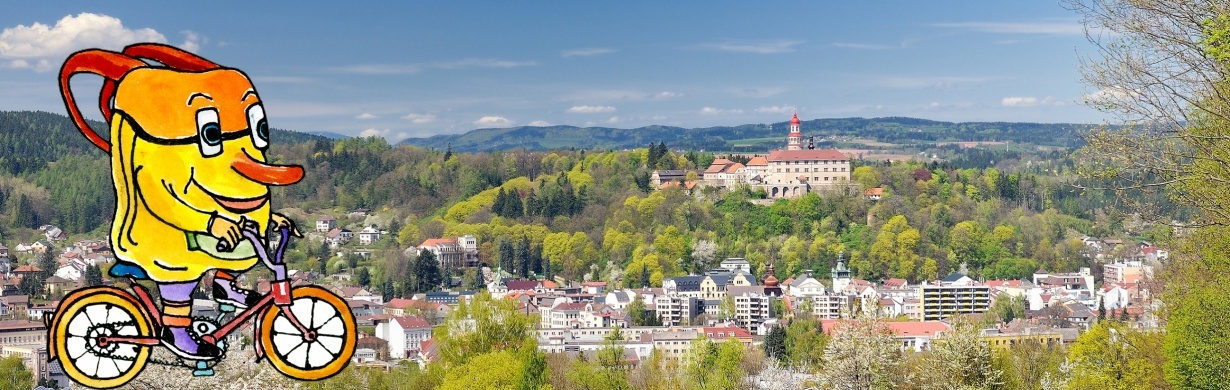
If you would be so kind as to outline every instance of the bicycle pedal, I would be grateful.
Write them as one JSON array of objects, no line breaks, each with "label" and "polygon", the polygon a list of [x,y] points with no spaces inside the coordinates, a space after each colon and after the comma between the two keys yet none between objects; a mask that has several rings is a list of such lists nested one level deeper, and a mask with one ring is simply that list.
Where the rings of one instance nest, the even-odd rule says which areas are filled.
[{"label": "bicycle pedal", "polygon": [[198,377],[203,376],[214,376],[214,370],[208,366],[206,361],[197,361],[196,365],[196,369],[193,371],[193,375]]},{"label": "bicycle pedal", "polygon": [[224,313],[232,313],[236,311],[236,307],[234,305],[228,304],[219,304],[218,308],[219,312]]}]

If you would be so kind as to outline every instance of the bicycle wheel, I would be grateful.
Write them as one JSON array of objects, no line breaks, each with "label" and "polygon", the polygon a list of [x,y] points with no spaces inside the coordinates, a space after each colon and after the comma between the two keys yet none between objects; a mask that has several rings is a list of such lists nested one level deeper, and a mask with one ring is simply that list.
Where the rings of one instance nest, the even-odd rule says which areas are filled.
[{"label": "bicycle wheel", "polygon": [[292,303],[288,308],[299,322],[310,332],[314,332],[316,337],[310,340],[286,316],[281,307],[271,305],[262,317],[260,340],[262,347],[273,366],[284,375],[298,380],[317,380],[327,378],[339,372],[349,363],[355,348],[357,330],[354,317],[344,300],[325,289],[315,286],[300,286],[291,290]]},{"label": "bicycle wheel", "polygon": [[150,346],[116,342],[100,347],[98,337],[115,336],[127,336],[136,337],[149,336],[152,332],[149,322],[133,298],[126,291],[113,287],[95,287],[75,291],[63,300],[54,318],[50,345],[67,376],[80,384],[94,388],[111,388],[120,386],[130,381],[142,371],[150,354]]}]

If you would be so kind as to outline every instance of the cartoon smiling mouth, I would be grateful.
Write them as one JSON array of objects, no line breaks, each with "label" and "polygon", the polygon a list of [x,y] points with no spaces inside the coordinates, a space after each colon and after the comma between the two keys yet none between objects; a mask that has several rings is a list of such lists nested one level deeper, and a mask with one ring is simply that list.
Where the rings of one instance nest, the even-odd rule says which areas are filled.
[{"label": "cartoon smiling mouth", "polygon": [[238,198],[223,196],[210,191],[193,178],[189,180],[198,188],[208,195],[218,204],[229,211],[240,214],[249,212],[257,209],[265,204],[269,198],[267,193],[256,197],[248,198]]}]

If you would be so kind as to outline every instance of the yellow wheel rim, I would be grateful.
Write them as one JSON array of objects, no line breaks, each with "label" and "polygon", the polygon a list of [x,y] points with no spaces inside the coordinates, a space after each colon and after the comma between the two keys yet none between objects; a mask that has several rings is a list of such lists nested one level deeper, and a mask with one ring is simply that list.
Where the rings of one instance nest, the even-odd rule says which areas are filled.
[{"label": "yellow wheel rim", "polygon": [[318,380],[327,378],[340,372],[349,362],[353,354],[356,341],[356,326],[354,317],[345,301],[325,289],[314,286],[301,286],[292,290],[293,301],[289,309],[306,329],[317,332],[317,338],[312,341],[305,340],[301,332],[289,320],[278,306],[269,306],[262,319],[260,341],[267,358],[278,371],[291,378],[302,380]]},{"label": "yellow wheel rim", "polygon": [[66,375],[80,384],[95,388],[111,388],[120,386],[130,381],[142,371],[147,361],[150,351],[148,346],[116,343],[104,348],[97,345],[96,337],[112,335],[139,337],[151,335],[151,329],[145,315],[130,296],[122,290],[110,287],[97,287],[75,291],[66,298],[55,316],[51,344]]}]

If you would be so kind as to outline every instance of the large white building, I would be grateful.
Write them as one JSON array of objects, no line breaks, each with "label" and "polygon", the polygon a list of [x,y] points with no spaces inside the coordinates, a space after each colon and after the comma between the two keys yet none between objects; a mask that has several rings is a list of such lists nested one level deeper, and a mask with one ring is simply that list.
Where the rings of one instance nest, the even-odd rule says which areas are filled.
[{"label": "large white building", "polygon": [[849,185],[852,171],[850,158],[842,152],[832,149],[814,149],[813,145],[804,146],[800,120],[795,113],[790,123],[790,129],[786,150],[773,150],[767,157],[761,156],[754,157],[745,164],[736,163],[726,159],[718,159],[704,172],[702,180],[705,185],[729,188],[738,185],[746,185],[765,190],[770,198],[789,198],[798,197],[810,192],[839,185]]}]

